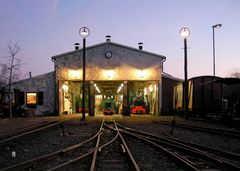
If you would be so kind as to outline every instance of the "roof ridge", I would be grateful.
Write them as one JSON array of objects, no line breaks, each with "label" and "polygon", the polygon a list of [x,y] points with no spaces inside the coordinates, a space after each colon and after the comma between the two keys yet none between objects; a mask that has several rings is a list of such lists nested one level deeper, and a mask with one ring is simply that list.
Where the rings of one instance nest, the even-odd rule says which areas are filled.
[{"label": "roof ridge", "polygon": [[[151,52],[143,50],[141,50],[137,48],[132,47],[118,43],[117,43],[110,41],[112,42],[104,42],[93,45],[86,47],[86,50],[99,46],[101,46],[107,44],[111,44],[117,46],[119,46],[133,50],[144,53],[156,56],[158,56],[164,59],[166,58],[165,56],[161,55]],[[53,58],[54,60],[59,57],[65,55],[75,53],[83,50],[83,48],[81,48],[77,50],[74,50],[67,52],[52,56],[52,60]]]}]

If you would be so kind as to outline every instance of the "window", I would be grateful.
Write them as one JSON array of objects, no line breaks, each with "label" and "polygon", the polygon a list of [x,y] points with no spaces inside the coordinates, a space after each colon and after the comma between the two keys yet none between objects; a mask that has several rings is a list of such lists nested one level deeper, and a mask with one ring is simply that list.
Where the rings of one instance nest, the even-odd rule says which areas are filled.
[{"label": "window", "polygon": [[37,103],[37,93],[26,93],[26,97],[27,105],[36,105]]},{"label": "window", "polygon": [[43,105],[44,103],[44,101],[43,92],[38,92],[37,95],[37,104],[39,105]]},{"label": "window", "polygon": [[20,106],[25,104],[25,93],[21,91],[18,89],[14,89],[14,101],[16,106]]},{"label": "window", "polygon": [[24,92],[19,92],[18,101],[19,105],[21,105],[25,104],[25,96]]}]

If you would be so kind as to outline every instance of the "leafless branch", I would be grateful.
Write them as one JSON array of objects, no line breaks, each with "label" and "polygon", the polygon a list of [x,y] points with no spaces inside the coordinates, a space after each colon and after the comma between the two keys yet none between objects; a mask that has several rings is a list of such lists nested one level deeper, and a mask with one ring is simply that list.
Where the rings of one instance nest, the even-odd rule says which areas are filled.
[{"label": "leafless branch", "polygon": [[12,82],[17,81],[19,78],[21,74],[22,59],[17,58],[17,56],[21,50],[21,49],[18,44],[18,42],[13,43],[10,41],[7,45],[7,50],[8,56],[4,57],[6,58],[6,61],[1,63],[0,67],[1,67],[0,73],[1,79],[0,78],[1,86],[6,85],[8,85],[8,93],[9,105],[10,113],[9,111],[10,117],[10,118],[12,117],[12,113],[11,109],[12,103],[11,91],[12,87]]}]

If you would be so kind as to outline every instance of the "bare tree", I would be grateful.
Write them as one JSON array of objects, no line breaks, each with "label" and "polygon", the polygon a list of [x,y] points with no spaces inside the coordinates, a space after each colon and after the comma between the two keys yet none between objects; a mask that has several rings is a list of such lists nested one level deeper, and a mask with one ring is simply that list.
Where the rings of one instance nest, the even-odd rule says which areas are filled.
[{"label": "bare tree", "polygon": [[240,69],[236,69],[232,72],[231,72],[229,76],[235,78],[240,78]]},{"label": "bare tree", "polygon": [[12,43],[11,40],[7,45],[7,52],[8,54],[5,58],[4,56],[5,60],[1,63],[1,82],[7,87],[8,91],[9,110],[9,115],[11,119],[12,117],[12,83],[20,78],[21,72],[22,60],[18,58],[17,59],[17,55],[21,50],[21,49],[16,41],[16,43]]}]

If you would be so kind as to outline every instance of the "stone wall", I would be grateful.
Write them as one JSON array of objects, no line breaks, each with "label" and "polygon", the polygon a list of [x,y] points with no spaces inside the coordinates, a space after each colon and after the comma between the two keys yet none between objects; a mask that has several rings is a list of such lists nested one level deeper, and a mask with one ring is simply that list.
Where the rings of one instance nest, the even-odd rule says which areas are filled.
[{"label": "stone wall", "polygon": [[45,74],[30,78],[13,83],[12,89],[14,90],[15,89],[21,92],[24,92],[25,96],[25,105],[26,103],[26,93],[29,92],[43,92],[43,105],[37,105],[31,109],[33,115],[52,115],[54,112],[54,105],[55,95],[54,91],[55,87],[55,72],[51,72]]},{"label": "stone wall", "polygon": [[[86,80],[157,80],[161,79],[161,74],[162,62],[163,56],[150,53],[145,51],[123,46],[113,43],[104,43],[100,45],[88,48],[87,47],[86,54]],[[55,62],[56,72],[59,79],[66,80],[82,80],[82,50],[78,50],[72,52],[59,55],[55,57]],[[111,57],[106,57],[106,52],[111,52]]]}]

